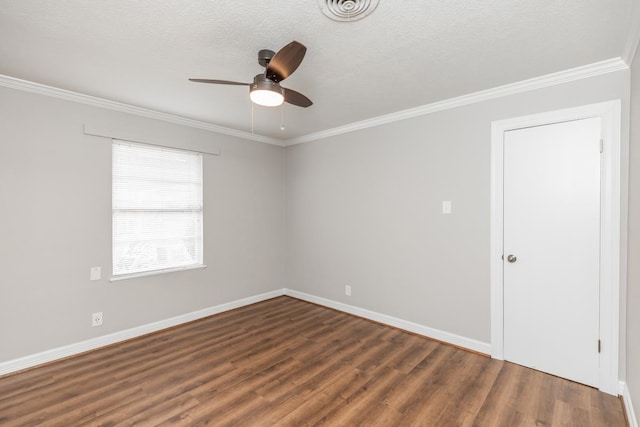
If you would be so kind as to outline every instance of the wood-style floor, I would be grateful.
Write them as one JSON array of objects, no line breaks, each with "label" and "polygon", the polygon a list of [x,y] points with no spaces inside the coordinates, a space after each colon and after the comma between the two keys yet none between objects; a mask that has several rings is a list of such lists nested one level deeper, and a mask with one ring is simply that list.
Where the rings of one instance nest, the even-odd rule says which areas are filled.
[{"label": "wood-style floor", "polygon": [[506,362],[498,361],[362,319],[287,297],[274,299],[221,314],[0,379],[0,426],[103,426],[128,425],[297,426],[621,426],[626,425],[620,400],[588,387]]}]

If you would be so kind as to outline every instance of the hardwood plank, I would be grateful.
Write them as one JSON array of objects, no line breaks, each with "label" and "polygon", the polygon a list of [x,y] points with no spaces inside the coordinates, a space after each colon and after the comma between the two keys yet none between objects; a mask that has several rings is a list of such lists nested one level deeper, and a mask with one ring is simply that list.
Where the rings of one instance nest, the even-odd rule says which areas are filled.
[{"label": "hardwood plank", "polygon": [[288,297],[280,297],[137,338],[61,361],[0,378],[0,426],[155,426],[159,425],[336,426],[609,426],[614,427],[627,425],[620,400],[591,388],[503,361],[498,361],[393,328]]}]

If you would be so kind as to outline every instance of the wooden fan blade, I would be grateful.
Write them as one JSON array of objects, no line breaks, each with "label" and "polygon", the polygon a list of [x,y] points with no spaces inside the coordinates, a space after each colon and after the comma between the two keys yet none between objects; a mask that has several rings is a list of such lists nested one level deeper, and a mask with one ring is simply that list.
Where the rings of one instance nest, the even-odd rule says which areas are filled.
[{"label": "wooden fan blade", "polygon": [[251,84],[249,83],[238,82],[232,81],[223,80],[205,79],[194,79],[190,78],[189,81],[195,82],[206,83],[218,84],[231,85],[239,85],[248,86]]},{"label": "wooden fan blade", "polygon": [[304,95],[296,91],[287,88],[283,88],[284,90],[284,98],[285,102],[298,106],[303,107],[308,107],[314,104],[312,101]]},{"label": "wooden fan blade", "polygon": [[284,47],[275,54],[268,64],[266,70],[266,77],[275,82],[279,82],[285,79],[293,73],[298,67],[304,58],[306,51],[306,47],[297,41],[293,41]]}]

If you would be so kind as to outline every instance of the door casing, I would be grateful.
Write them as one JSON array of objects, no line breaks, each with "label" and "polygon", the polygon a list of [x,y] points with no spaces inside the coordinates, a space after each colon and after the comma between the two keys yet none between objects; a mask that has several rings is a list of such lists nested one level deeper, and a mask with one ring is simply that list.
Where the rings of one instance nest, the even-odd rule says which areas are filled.
[{"label": "door casing", "polygon": [[620,153],[620,133],[621,105],[620,100],[612,101],[492,122],[491,157],[491,236],[490,249],[491,263],[490,267],[491,287],[491,357],[504,360],[503,249],[503,166],[504,132],[511,130],[595,117],[601,117],[603,146],[601,178],[602,197],[601,202],[601,225],[600,314],[600,333],[601,347],[598,388],[602,391],[614,395],[618,395],[619,389],[618,366],[619,355],[620,247],[621,206],[620,193],[621,186],[620,177],[621,162]]}]

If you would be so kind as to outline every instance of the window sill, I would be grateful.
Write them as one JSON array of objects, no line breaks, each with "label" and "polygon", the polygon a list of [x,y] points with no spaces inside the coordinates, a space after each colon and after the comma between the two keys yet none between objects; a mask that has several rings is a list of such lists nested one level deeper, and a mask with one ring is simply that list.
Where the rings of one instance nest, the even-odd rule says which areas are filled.
[{"label": "window sill", "polygon": [[134,278],[150,276],[180,271],[190,270],[197,269],[203,269],[207,267],[207,266],[203,264],[194,265],[182,267],[178,267],[159,270],[148,271],[139,273],[125,274],[110,277],[110,282],[125,280]]}]

